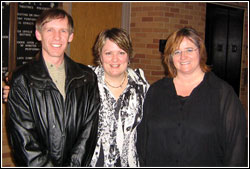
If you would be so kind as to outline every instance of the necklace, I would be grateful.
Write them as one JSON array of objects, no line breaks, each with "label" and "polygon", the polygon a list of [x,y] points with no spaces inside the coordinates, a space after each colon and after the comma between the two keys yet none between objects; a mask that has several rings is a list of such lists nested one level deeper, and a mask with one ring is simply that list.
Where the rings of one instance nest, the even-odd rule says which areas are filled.
[{"label": "necklace", "polygon": [[104,79],[105,83],[109,86],[113,88],[122,88],[123,85],[125,81],[126,77],[126,73],[124,73],[124,77],[122,83],[118,86],[114,86],[107,82],[106,79]]}]

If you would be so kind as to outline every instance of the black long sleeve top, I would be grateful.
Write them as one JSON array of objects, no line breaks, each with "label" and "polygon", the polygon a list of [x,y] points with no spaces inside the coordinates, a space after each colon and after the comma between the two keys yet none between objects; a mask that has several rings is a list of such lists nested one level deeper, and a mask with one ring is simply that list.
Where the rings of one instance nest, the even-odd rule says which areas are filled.
[{"label": "black long sleeve top", "polygon": [[245,112],[240,101],[230,85],[217,77],[211,72],[205,74],[203,81],[198,85],[186,99],[183,103],[181,97],[178,97],[174,86],[173,79],[169,78],[165,78],[153,84],[150,88],[146,96],[144,104],[144,113],[142,122],[138,128],[138,138],[137,147],[140,160],[141,166],[218,166],[242,166],[246,149],[245,143],[246,129],[246,119]]}]

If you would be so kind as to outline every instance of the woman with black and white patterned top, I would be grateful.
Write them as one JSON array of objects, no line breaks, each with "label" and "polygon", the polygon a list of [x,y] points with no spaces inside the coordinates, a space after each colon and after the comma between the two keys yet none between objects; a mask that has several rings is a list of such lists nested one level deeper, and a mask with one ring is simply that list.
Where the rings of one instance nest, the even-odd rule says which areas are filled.
[{"label": "woman with black and white patterned top", "polygon": [[113,167],[117,166],[128,167],[134,167],[139,166],[139,162],[135,144],[136,144],[137,134],[136,129],[142,118],[142,106],[146,92],[149,87],[149,85],[145,78],[142,70],[140,69],[133,70],[128,67],[132,53],[132,45],[129,37],[127,33],[121,29],[114,28],[101,32],[98,36],[93,49],[94,56],[99,64],[99,66],[92,68],[97,75],[101,101],[101,105],[99,113],[98,140],[94,154],[92,159],[91,166],[96,166]]}]

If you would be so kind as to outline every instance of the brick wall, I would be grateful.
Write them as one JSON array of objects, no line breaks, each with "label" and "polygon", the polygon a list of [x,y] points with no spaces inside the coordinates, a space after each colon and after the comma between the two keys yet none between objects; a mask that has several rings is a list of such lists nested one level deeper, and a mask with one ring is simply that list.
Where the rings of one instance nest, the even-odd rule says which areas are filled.
[{"label": "brick wall", "polygon": [[164,69],[161,62],[161,54],[159,51],[159,39],[166,39],[167,36],[175,30],[184,26],[191,26],[197,30],[204,37],[206,9],[206,3],[178,3],[168,2],[148,3],[144,3],[131,3],[131,23],[130,34],[132,39],[134,50],[134,57],[132,61],[132,67],[138,67],[142,68],[145,72],[146,77],[149,82],[152,83],[160,79],[164,76]]}]

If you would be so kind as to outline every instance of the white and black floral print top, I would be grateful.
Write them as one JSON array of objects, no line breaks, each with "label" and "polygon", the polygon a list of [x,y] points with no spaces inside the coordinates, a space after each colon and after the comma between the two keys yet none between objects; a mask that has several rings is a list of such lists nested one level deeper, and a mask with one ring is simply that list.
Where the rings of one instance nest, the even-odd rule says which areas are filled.
[{"label": "white and black floral print top", "polygon": [[117,101],[108,88],[104,81],[104,71],[101,65],[97,67],[91,67],[95,72],[97,74],[99,91],[101,100],[101,105],[99,113],[98,140],[93,157],[91,162],[91,166],[96,166],[97,162],[99,158],[100,154],[102,154],[103,161],[101,165],[104,167],[113,167],[117,166],[126,167],[134,167],[139,166],[139,161],[135,145],[136,144],[137,136],[136,128],[142,119],[142,108],[144,100],[145,95],[149,87],[149,85],[145,78],[144,73],[141,69],[132,70],[131,68],[127,68],[128,80],[128,84],[126,88]]}]

